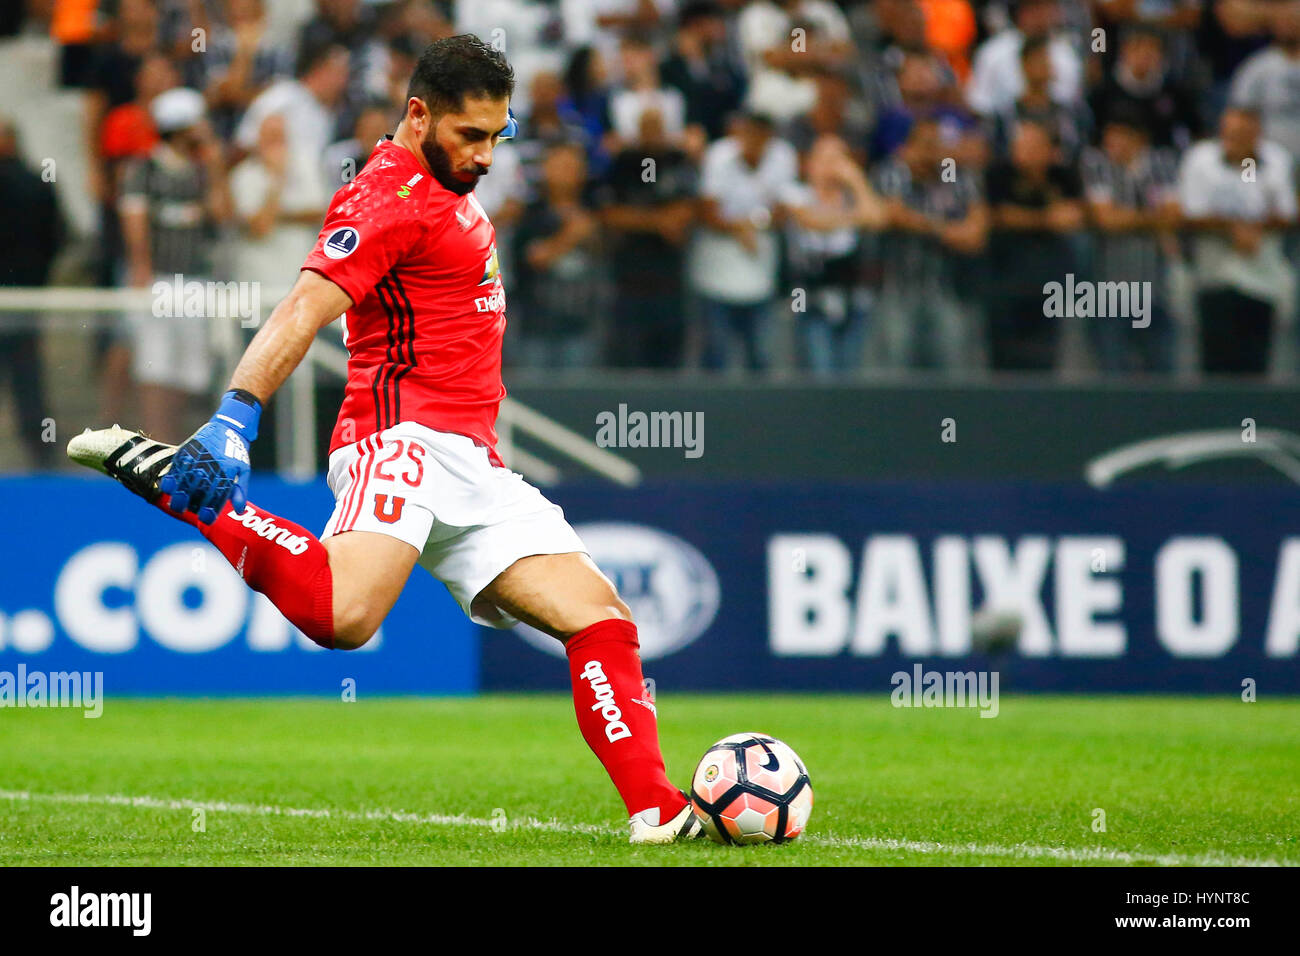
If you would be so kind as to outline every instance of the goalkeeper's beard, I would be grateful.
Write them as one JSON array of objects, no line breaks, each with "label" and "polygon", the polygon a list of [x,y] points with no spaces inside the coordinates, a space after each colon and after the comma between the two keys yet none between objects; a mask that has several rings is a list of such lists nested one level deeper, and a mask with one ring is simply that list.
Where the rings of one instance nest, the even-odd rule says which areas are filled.
[{"label": "goalkeeper's beard", "polygon": [[450,157],[446,150],[439,145],[430,130],[429,135],[420,142],[421,150],[435,178],[447,189],[455,194],[463,196],[473,191],[481,177],[488,173],[488,168],[479,164],[473,164],[471,168],[459,171],[474,174],[468,182],[457,177]]}]

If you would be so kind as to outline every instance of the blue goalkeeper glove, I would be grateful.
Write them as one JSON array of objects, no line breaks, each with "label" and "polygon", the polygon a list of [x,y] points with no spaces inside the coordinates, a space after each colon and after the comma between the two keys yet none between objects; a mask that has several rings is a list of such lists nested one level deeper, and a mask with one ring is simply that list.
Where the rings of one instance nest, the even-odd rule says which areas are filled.
[{"label": "blue goalkeeper glove", "polygon": [[223,395],[221,404],[214,416],[181,446],[173,457],[171,468],[159,483],[159,488],[170,496],[169,508],[176,513],[187,511],[194,512],[202,523],[212,524],[228,499],[236,512],[242,512],[247,502],[246,491],[250,474],[249,446],[256,437],[262,406],[252,394],[243,390],[231,390]]}]

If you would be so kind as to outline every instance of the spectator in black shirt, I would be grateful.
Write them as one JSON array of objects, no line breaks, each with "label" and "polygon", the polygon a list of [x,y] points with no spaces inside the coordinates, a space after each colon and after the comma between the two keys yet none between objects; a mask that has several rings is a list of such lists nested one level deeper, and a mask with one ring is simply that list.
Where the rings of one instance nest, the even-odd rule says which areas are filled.
[{"label": "spectator in black shirt", "polygon": [[1169,260],[1178,253],[1172,227],[1177,223],[1177,157],[1174,151],[1151,149],[1143,113],[1115,108],[1102,132],[1102,148],[1085,150],[1080,168],[1095,233],[1094,273],[1100,282],[1142,282],[1150,292],[1148,323],[1135,328],[1131,322],[1112,317],[1090,320],[1088,331],[1095,346],[1099,366],[1104,372],[1165,371],[1172,369],[1176,336],[1180,334],[1170,308],[1166,276]]},{"label": "spectator in black shirt", "polygon": [[855,162],[865,167],[869,157],[869,148],[872,137],[872,119],[869,108],[864,100],[854,95],[844,74],[826,73],[817,77],[817,99],[807,113],[792,120],[784,130],[784,137],[802,154],[810,150],[817,139],[825,135],[837,136],[845,141]]},{"label": "spectator in black shirt", "polygon": [[336,44],[344,46],[355,56],[362,52],[367,46],[377,42],[378,23],[374,5],[357,0],[316,0],[316,15],[301,26],[299,37],[300,47]]},{"label": "spectator in black shirt", "polygon": [[1200,102],[1204,130],[1215,127],[1219,115],[1226,103],[1231,79],[1239,66],[1250,56],[1268,45],[1271,19],[1278,5],[1277,0],[1208,0],[1206,14],[1201,18],[1196,47],[1211,71],[1211,84]]},{"label": "spectator in black shirt", "polygon": [[525,207],[514,235],[514,259],[518,277],[516,299],[523,313],[517,353],[525,365],[535,368],[575,368],[591,366],[596,354],[598,321],[603,310],[604,284],[598,274],[597,218],[589,211],[585,151],[579,143],[553,144],[544,155],[539,195]]},{"label": "spectator in black shirt", "polygon": [[[1093,4],[1096,25],[1103,28],[1111,35],[1135,27],[1156,33],[1164,43],[1165,58],[1171,74],[1186,81],[1202,70],[1197,49],[1197,33],[1204,19],[1214,19],[1210,9],[1222,0],[1115,0],[1098,0]],[[1110,56],[1102,55],[1106,66],[1110,68],[1115,50],[1107,48]]]},{"label": "spectator in black shirt", "polygon": [[557,107],[569,119],[582,127],[587,148],[588,169],[594,178],[600,179],[608,169],[610,156],[603,142],[612,127],[610,108],[611,89],[607,65],[599,50],[591,46],[584,46],[572,51],[563,75],[564,93]]},{"label": "spectator in black shirt", "polygon": [[685,338],[684,293],[685,247],[693,220],[696,172],[683,151],[669,144],[658,111],[648,110],[641,115],[639,140],[616,155],[602,193],[602,220],[612,235],[612,268],[619,311],[610,336],[608,362],[615,367],[666,368],[681,366]]},{"label": "spectator in black shirt", "polygon": [[5,38],[17,36],[22,27],[26,14],[23,5],[7,5],[0,12],[0,38]]},{"label": "spectator in black shirt", "polygon": [[[16,131],[11,122],[0,117],[0,205],[5,211],[10,227],[0,231],[0,286],[40,287],[47,283],[50,266],[63,240],[64,229],[52,184],[27,167],[19,155]],[[36,313],[9,313],[0,318],[0,372],[6,375],[14,400],[22,442],[37,467],[50,468],[55,460],[53,444],[41,440],[49,414],[45,396]]]},{"label": "spectator in black shirt", "polygon": [[702,125],[710,141],[726,135],[726,118],[741,106],[745,90],[744,74],[728,54],[726,46],[727,30],[724,12],[720,6],[707,0],[687,4],[680,13],[678,29],[674,39],[674,52],[660,66],[662,83],[679,89],[686,101],[686,123]]},{"label": "spectator in black shirt", "polygon": [[1027,37],[1021,48],[1020,59],[1025,89],[1010,108],[997,114],[993,122],[992,144],[995,155],[1005,159],[1009,149],[1011,132],[1021,120],[1033,120],[1045,126],[1051,133],[1065,163],[1072,165],[1077,161],[1080,152],[1089,139],[1089,117],[1087,108],[1083,104],[1058,101],[1052,94],[1053,71],[1047,37]]},{"label": "spectator in black shirt", "polygon": [[1077,252],[1072,234],[1084,226],[1083,184],[1076,169],[1059,163],[1059,152],[1049,131],[1039,122],[1020,121],[1011,140],[1010,159],[992,166],[987,175],[987,189],[995,230],[992,243],[994,294],[990,316],[990,356],[993,369],[1051,370],[1056,360],[1059,319],[1045,314],[1043,286],[1049,281],[1065,282],[1067,273],[1077,272]]},{"label": "spectator in black shirt", "polygon": [[[103,209],[115,201],[111,171],[101,151],[101,127],[106,116],[115,108],[132,102],[137,99],[136,77],[144,59],[149,53],[160,50],[157,12],[153,0],[123,0],[118,12],[115,40],[95,48],[92,60],[85,103],[85,125],[90,193]],[[115,282],[111,263],[101,263],[98,284],[108,286]]]},{"label": "spectator in black shirt", "polygon": [[522,119],[527,134],[515,140],[514,145],[518,152],[525,182],[532,195],[540,185],[542,160],[547,149],[552,145],[575,142],[582,144],[589,155],[593,146],[583,126],[581,117],[569,110],[560,108],[564,94],[564,87],[559,75],[551,71],[542,70],[533,75],[529,88],[529,113]]},{"label": "spectator in black shirt", "polygon": [[1088,99],[1099,131],[1119,113],[1126,117],[1139,116],[1153,147],[1186,149],[1198,136],[1201,124],[1194,97],[1189,89],[1175,81],[1167,73],[1163,37],[1152,28],[1134,27],[1124,34],[1115,63]]}]

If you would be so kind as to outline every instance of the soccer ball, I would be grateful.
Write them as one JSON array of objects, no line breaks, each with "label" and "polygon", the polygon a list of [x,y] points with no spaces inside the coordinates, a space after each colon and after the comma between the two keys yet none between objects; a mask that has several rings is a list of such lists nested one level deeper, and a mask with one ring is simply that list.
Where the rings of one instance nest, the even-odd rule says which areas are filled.
[{"label": "soccer ball", "polygon": [[692,778],[691,795],[694,812],[710,839],[723,844],[780,843],[797,838],[806,826],[813,804],[813,794],[807,772],[801,760],[788,745],[768,735],[756,733],[730,735],[711,746],[700,761]]}]

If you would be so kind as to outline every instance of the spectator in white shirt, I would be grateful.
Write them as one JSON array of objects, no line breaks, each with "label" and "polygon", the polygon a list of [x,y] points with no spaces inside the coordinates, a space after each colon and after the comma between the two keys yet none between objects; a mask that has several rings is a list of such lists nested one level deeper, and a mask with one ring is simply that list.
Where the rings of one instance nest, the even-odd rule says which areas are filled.
[{"label": "spectator in white shirt", "polygon": [[348,51],[337,43],[305,49],[299,56],[298,78],[275,83],[254,100],[236,130],[235,144],[244,156],[255,149],[263,121],[272,114],[284,116],[289,152],[284,202],[293,208],[324,207],[333,191],[324,180],[322,158],[327,147],[334,141],[339,108],[347,87],[350,61]]},{"label": "spectator in white shirt", "polygon": [[804,366],[819,376],[855,372],[861,361],[869,299],[860,250],[860,229],[882,229],[886,224],[888,212],[842,138],[830,133],[819,135],[804,159],[805,179],[788,186],[781,209],[785,223],[791,276],[806,298],[795,311]]},{"label": "spectator in white shirt", "polygon": [[268,311],[287,289],[314,244],[325,212],[324,204],[309,201],[310,197],[288,188],[290,147],[287,132],[288,122],[282,114],[272,113],[264,119],[259,130],[255,152],[235,166],[231,173],[231,191],[240,237],[235,249],[235,275],[238,280],[258,282],[266,299],[262,305]]},{"label": "spectator in white shirt", "polygon": [[639,138],[642,114],[652,110],[659,113],[664,133],[671,144],[697,156],[702,153],[706,140],[702,128],[692,128],[688,146],[685,98],[678,89],[661,84],[658,62],[653,47],[644,38],[630,37],[623,41],[621,50],[624,80],[611,96],[610,113],[613,134],[606,143],[606,149],[612,155]]},{"label": "spectator in white shirt", "polygon": [[1019,0],[1015,9],[1015,25],[989,38],[977,49],[967,90],[968,104],[978,113],[989,116],[1011,110],[1023,93],[1024,83],[1020,53],[1027,37],[1048,37],[1048,52],[1052,71],[1051,99],[1058,103],[1077,103],[1082,97],[1083,65],[1078,52],[1068,37],[1056,31],[1060,13],[1057,0]]},{"label": "spectator in white shirt", "polygon": [[772,116],[780,124],[788,121],[812,108],[817,92],[814,77],[819,73],[843,68],[851,61],[853,48],[847,21],[838,6],[825,0],[759,0],[745,6],[738,19],[737,26],[742,55],[749,73],[750,85],[746,101],[747,108]]},{"label": "spectator in white shirt", "polygon": [[745,363],[752,371],[767,368],[764,341],[779,269],[778,241],[772,229],[773,213],[797,179],[798,159],[793,146],[775,136],[771,117],[749,112],[737,118],[730,135],[712,144],[704,155],[700,192],[702,229],[691,255],[691,288],[701,298],[707,330],[704,366],[711,369],[729,368],[733,343],[738,341],[745,351]]},{"label": "spectator in white shirt", "polygon": [[1258,110],[1263,124],[1263,134],[1269,139],[1282,145],[1296,157],[1300,157],[1300,2],[1291,0],[1277,5],[1272,18],[1273,43],[1244,61],[1233,77],[1230,93],[1230,104]]},{"label": "spectator in white shirt", "polygon": [[1194,252],[1203,369],[1210,372],[1260,374],[1265,372],[1279,319],[1291,319],[1296,281],[1283,253],[1281,231],[1295,223],[1298,210],[1292,156],[1278,144],[1260,139],[1260,116],[1249,109],[1230,108],[1221,116],[1219,138],[1196,143],[1184,156],[1180,167],[1178,191],[1184,227],[1195,233]]}]

